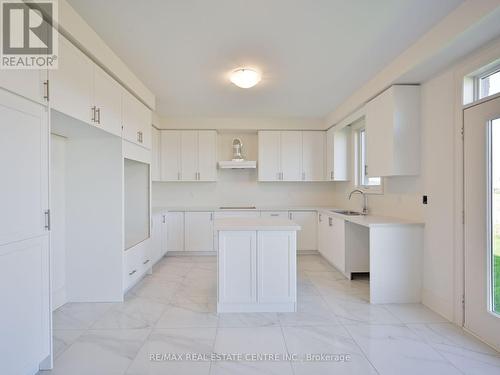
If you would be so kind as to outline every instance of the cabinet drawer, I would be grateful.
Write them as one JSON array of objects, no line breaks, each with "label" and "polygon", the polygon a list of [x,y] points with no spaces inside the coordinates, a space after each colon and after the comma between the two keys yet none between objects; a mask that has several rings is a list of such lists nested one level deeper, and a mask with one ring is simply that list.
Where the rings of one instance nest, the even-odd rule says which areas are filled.
[{"label": "cabinet drawer", "polygon": [[276,218],[287,219],[289,218],[288,211],[262,211],[261,213],[261,217],[268,218]]},{"label": "cabinet drawer", "polygon": [[137,282],[151,265],[149,246],[150,246],[150,241],[146,240],[129,249],[125,252],[124,269],[124,289],[127,290]]}]

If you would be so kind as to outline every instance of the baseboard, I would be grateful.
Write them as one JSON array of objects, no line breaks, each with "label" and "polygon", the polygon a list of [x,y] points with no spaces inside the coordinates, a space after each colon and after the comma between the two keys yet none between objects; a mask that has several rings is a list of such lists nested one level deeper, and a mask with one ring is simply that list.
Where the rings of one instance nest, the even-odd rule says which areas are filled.
[{"label": "baseboard", "polygon": [[445,300],[443,298],[436,295],[429,290],[423,288],[422,293],[422,304],[423,304],[449,321],[454,322],[453,315],[454,317],[453,308],[453,302]]},{"label": "baseboard", "polygon": [[297,254],[300,255],[320,255],[318,251],[319,250],[297,250]]},{"label": "baseboard", "polygon": [[218,252],[214,251],[168,251],[165,256],[167,257],[174,256],[187,256],[185,257],[194,256],[216,256]]}]

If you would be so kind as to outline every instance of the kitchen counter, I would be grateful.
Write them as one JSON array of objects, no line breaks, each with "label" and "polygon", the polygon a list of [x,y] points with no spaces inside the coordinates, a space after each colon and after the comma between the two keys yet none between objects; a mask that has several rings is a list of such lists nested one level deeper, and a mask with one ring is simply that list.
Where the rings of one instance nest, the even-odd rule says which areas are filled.
[{"label": "kitchen counter", "polygon": [[260,231],[293,231],[300,230],[300,226],[292,221],[287,219],[273,218],[261,218],[236,218],[216,219],[214,222],[214,229],[220,231],[224,230],[243,231],[247,230]]},{"label": "kitchen counter", "polygon": [[424,225],[424,223],[422,222],[397,218],[380,216],[376,215],[347,215],[336,212],[329,208],[329,209],[320,208],[317,212],[338,217],[343,219],[349,222],[367,227],[384,226],[407,225]]}]

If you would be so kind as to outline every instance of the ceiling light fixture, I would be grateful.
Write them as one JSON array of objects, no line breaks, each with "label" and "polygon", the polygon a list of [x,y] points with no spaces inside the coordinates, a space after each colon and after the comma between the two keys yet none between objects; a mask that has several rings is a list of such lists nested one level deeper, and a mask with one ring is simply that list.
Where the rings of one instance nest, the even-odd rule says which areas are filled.
[{"label": "ceiling light fixture", "polygon": [[232,83],[241,88],[250,88],[254,86],[261,81],[261,77],[260,73],[253,69],[247,68],[240,68],[235,70],[231,73],[230,80]]}]

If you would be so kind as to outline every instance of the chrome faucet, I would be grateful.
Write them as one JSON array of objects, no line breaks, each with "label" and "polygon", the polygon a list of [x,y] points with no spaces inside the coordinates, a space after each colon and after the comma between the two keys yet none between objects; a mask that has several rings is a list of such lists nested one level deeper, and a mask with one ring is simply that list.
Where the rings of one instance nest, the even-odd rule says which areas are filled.
[{"label": "chrome faucet", "polygon": [[364,215],[367,215],[368,213],[368,206],[367,197],[366,193],[358,189],[356,189],[352,191],[351,192],[349,195],[349,200],[351,200],[352,195],[356,193],[358,193],[362,195],[363,197],[363,207],[362,211]]}]

